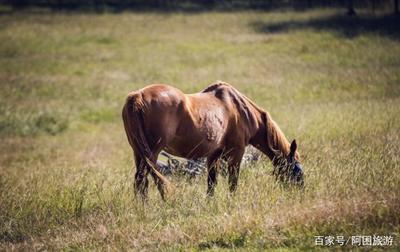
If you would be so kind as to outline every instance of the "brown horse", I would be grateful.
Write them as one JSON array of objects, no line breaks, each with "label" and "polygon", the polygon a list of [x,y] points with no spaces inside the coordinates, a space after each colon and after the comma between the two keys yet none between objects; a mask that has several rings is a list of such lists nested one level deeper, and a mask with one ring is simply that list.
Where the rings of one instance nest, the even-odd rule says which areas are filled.
[{"label": "brown horse", "polygon": [[232,86],[223,82],[217,82],[209,86],[201,92],[193,94],[185,94],[177,88],[161,84],[151,85],[128,94],[122,113],[126,133],[130,144],[133,150],[137,170],[135,176],[135,193],[139,192],[143,198],[147,197],[148,184],[147,175],[151,174],[160,192],[162,198],[164,199],[164,189],[170,183],[158,170],[156,163],[160,151],[164,150],[171,154],[189,159],[206,157],[208,169],[208,195],[213,195],[218,173],[218,161],[221,157],[228,162],[229,188],[231,192],[235,191],[238,181],[240,164],[246,147],[249,143],[257,148],[271,159],[276,168],[284,163],[284,169],[289,176],[290,180],[303,184],[303,172],[300,164],[295,140],[290,144],[278,126],[272,119],[269,113],[259,107]]}]

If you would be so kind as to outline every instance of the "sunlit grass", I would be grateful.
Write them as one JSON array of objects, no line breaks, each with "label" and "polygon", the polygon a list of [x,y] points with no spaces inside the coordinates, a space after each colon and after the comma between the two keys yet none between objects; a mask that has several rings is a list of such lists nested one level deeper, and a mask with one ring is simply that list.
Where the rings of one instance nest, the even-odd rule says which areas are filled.
[{"label": "sunlit grass", "polygon": [[[357,36],[345,37],[332,30],[309,27],[272,32],[260,30],[263,26],[289,21],[301,22],[338,13],[328,9],[306,12],[255,13],[251,12],[182,14],[138,13],[106,14],[36,14],[18,13],[0,16],[0,118],[0,249],[99,249],[174,250],[233,249],[314,249],[314,235],[393,235],[395,243],[392,249],[398,249],[400,218],[400,164],[399,160],[400,112],[400,43],[395,38],[366,31]],[[226,179],[220,176],[214,199],[206,198],[206,176],[190,181],[186,178],[172,177],[174,191],[167,202],[162,202],[152,182],[149,202],[144,205],[134,198],[132,153],[125,136],[120,111],[127,93],[150,83],[168,82],[188,93],[199,91],[217,79],[229,82],[271,113],[290,140],[296,137],[306,173],[306,186],[303,192],[285,187],[274,180],[271,163],[266,159],[241,171],[238,193],[229,196]]]}]

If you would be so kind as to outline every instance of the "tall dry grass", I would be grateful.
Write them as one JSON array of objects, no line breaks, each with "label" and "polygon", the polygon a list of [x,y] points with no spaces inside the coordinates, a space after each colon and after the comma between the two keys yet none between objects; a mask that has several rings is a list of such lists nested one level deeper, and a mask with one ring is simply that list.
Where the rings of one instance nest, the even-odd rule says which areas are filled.
[{"label": "tall dry grass", "polygon": [[[350,28],[334,19],[324,24],[338,10],[317,10],[306,12],[255,13],[251,12],[185,14],[181,13],[65,14],[51,14],[18,13],[0,16],[0,150],[0,249],[43,250],[182,250],[229,249],[258,250],[268,249],[287,250],[318,250],[314,244],[316,235],[392,235],[394,239],[393,251],[399,249],[400,177],[399,173],[400,93],[400,46],[396,30],[380,27],[383,17],[378,14],[366,23],[361,19]],[[229,196],[226,179],[220,176],[214,199],[208,199],[205,194],[206,176],[191,180],[179,177],[171,178],[176,190],[167,202],[162,202],[155,187],[151,185],[149,202],[145,205],[134,199],[132,157],[119,114],[127,92],[150,83],[162,82],[172,84],[189,93],[198,91],[217,79],[230,82],[258,104],[269,111],[290,139],[296,138],[305,168],[306,186],[304,191],[287,188],[276,182],[272,175],[272,166],[267,159],[241,171],[238,191],[233,197]],[[347,245],[344,249],[366,249]]]}]

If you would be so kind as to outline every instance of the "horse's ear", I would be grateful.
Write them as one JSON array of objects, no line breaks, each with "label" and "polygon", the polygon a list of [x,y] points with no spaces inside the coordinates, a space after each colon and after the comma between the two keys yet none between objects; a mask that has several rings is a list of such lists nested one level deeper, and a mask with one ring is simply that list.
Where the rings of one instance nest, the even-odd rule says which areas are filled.
[{"label": "horse's ear", "polygon": [[295,139],[294,139],[291,144],[290,149],[290,154],[293,155],[294,155],[297,149],[297,144]]}]

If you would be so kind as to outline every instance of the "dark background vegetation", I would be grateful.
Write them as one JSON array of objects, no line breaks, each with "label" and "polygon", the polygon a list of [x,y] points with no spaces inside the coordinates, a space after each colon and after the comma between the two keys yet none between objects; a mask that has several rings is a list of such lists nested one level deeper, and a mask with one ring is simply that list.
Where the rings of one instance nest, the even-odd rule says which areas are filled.
[{"label": "dark background vegetation", "polygon": [[393,8],[394,12],[399,13],[399,0],[89,0],[85,1],[75,0],[0,0],[1,4],[9,5],[16,9],[31,7],[44,7],[58,10],[62,9],[73,10],[115,11],[119,11],[127,9],[138,10],[148,9],[159,10],[184,10],[188,11],[211,10],[215,9],[220,10],[251,9],[269,10],[274,9],[281,8],[306,9],[316,7],[338,7],[342,6],[348,9],[348,14],[353,15],[357,8],[369,8],[373,11],[378,8]]}]

